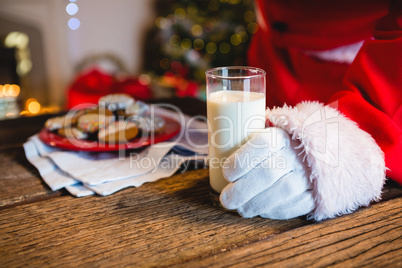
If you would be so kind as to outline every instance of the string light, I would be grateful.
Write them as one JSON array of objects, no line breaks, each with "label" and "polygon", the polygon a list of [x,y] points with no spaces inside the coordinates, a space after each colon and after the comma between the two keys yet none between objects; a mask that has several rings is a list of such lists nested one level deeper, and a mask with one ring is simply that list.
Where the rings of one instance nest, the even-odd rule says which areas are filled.
[{"label": "string light", "polygon": [[222,54],[226,54],[230,52],[231,48],[229,43],[225,42],[222,42],[219,46],[219,50]]},{"label": "string light", "polygon": [[80,27],[80,23],[79,19],[75,18],[70,18],[68,22],[68,25],[71,30],[76,30]]},{"label": "string light", "polygon": [[258,27],[257,23],[253,22],[249,22],[251,23],[248,23],[247,27],[247,31],[252,34],[256,33],[258,29]]},{"label": "string light", "polygon": [[29,38],[27,34],[19,32],[10,32],[6,37],[4,41],[4,45],[7,47],[16,47],[19,49],[24,49],[28,46],[29,40]]},{"label": "string light", "polygon": [[193,43],[194,48],[197,50],[201,50],[204,46],[204,41],[201,39],[195,39]]},{"label": "string light", "polygon": [[151,81],[151,77],[147,74],[142,74],[140,75],[139,75],[138,79],[140,84],[145,85],[149,85]]},{"label": "string light", "polygon": [[178,61],[173,61],[171,65],[172,70],[175,72],[180,72],[182,68],[182,64]]},{"label": "string light", "polygon": [[197,14],[198,12],[198,7],[196,3],[194,2],[190,2],[187,7],[187,11],[191,14]]},{"label": "string light", "polygon": [[[245,45],[249,40],[251,35],[257,31],[258,27],[255,21],[255,12],[251,10],[252,6],[249,0],[209,0],[204,3],[197,1],[188,1],[184,3],[175,5],[173,9],[168,12],[161,12],[159,16],[154,21],[155,25],[158,29],[154,42],[163,41],[160,45],[161,52],[163,56],[152,61],[152,66],[157,68],[159,72],[164,73],[167,71],[177,72],[187,77],[188,74],[191,79],[203,79],[205,69],[214,64],[219,64],[223,61],[242,64],[245,58],[237,56],[245,50]],[[230,55],[230,57],[226,56],[221,55]]]},{"label": "string light", "polygon": [[236,46],[240,44],[242,41],[242,39],[240,35],[238,34],[233,34],[230,38],[230,40],[231,44]]},{"label": "string light", "polygon": [[163,29],[167,27],[168,26],[168,22],[167,22],[166,18],[162,17],[158,17],[155,21],[155,24],[158,28]]},{"label": "string light", "polygon": [[245,12],[243,16],[245,21],[249,23],[255,21],[256,17],[255,19],[255,13],[253,11],[249,10]]},{"label": "string light", "polygon": [[248,34],[244,31],[240,31],[238,34],[240,35],[242,42],[243,43],[247,42],[248,38]]},{"label": "string light", "polygon": [[66,7],[66,12],[70,15],[72,16],[76,14],[77,13],[79,8],[78,8],[77,4],[73,3],[69,3]]},{"label": "string light", "polygon": [[219,5],[220,7],[219,1],[215,0],[211,0],[208,5],[208,8],[212,11],[218,11],[219,9]]},{"label": "string light", "polygon": [[192,44],[191,40],[187,38],[186,38],[181,41],[181,45],[182,49],[187,50],[191,48]]},{"label": "string light", "polygon": [[[70,2],[71,3],[67,4],[66,9],[67,14],[71,16],[76,15],[79,9],[77,4],[75,4],[76,0],[70,0]],[[80,20],[77,18],[74,17],[69,19],[67,24],[70,29],[72,30],[76,30],[80,28],[81,24]]]},{"label": "string light", "polygon": [[32,62],[30,56],[30,51],[28,46],[29,42],[29,38],[27,34],[14,31],[16,32],[10,32],[6,37],[4,41],[4,45],[9,48],[17,48],[16,52],[17,66],[16,71],[18,75],[23,76],[29,73],[32,68]]},{"label": "string light", "polygon": [[3,84],[5,85],[0,85],[0,97],[14,97],[14,98],[18,96],[20,92],[20,88],[18,85],[12,84]]},{"label": "string light", "polygon": [[206,45],[206,49],[207,53],[212,54],[213,54],[217,51],[217,47],[215,43],[211,42],[210,42]]},{"label": "string light", "polygon": [[34,98],[29,98],[26,102],[26,106],[28,111],[32,114],[38,114],[40,112],[41,106],[39,102]]},{"label": "string light", "polygon": [[185,18],[186,16],[186,11],[182,8],[177,8],[175,11],[175,16],[177,19],[181,19],[180,20]]},{"label": "string light", "polygon": [[166,70],[169,69],[170,65],[170,60],[168,58],[164,58],[160,60],[160,66],[161,68]]},{"label": "string light", "polygon": [[172,35],[170,38],[170,43],[171,45],[176,47],[180,45],[181,38],[179,37],[181,36],[176,35]]},{"label": "string light", "polygon": [[196,24],[194,25],[193,25],[191,29],[191,34],[192,32],[193,36],[198,36],[202,35],[203,31],[203,29],[201,25]]}]

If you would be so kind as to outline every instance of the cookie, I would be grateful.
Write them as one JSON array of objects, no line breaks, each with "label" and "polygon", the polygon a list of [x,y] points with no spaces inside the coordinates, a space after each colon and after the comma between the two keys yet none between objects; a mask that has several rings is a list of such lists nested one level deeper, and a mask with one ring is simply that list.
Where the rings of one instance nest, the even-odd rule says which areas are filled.
[{"label": "cookie", "polygon": [[63,137],[69,138],[73,138],[81,140],[87,139],[88,138],[88,134],[83,132],[77,128],[75,127],[65,127],[67,128],[62,128],[58,129],[57,134]]},{"label": "cookie", "polygon": [[149,133],[157,134],[162,133],[166,126],[166,124],[165,120],[162,117],[158,116],[143,116],[136,115],[129,117],[129,120],[137,124],[142,132],[146,134],[151,134]]},{"label": "cookie", "polygon": [[99,142],[106,143],[124,143],[129,141],[136,137],[138,135],[139,131],[138,125],[132,122],[121,121],[117,121],[109,125],[105,128],[100,130],[98,133],[98,138]]},{"label": "cookie", "polygon": [[114,122],[114,116],[109,116],[101,114],[93,113],[88,113],[90,114],[85,114],[79,117],[77,123],[77,127],[82,131],[86,133],[92,133],[96,132]]},{"label": "cookie", "polygon": [[130,96],[126,94],[121,93],[117,93],[115,94],[111,94],[101,97],[98,102],[99,106],[108,109],[113,112],[126,109],[129,106],[134,103],[134,99]]},{"label": "cookie", "polygon": [[68,113],[68,116],[71,117],[71,121],[72,125],[74,125],[78,122],[78,118],[83,115],[86,114],[102,114],[108,116],[113,116],[113,113],[109,110],[102,107],[95,106],[93,107],[85,108],[77,110],[73,110]]},{"label": "cookie", "polygon": [[149,106],[145,103],[141,101],[136,101],[133,103],[125,109],[125,112],[126,116],[139,115],[144,115],[145,113],[149,111]]},{"label": "cookie", "polygon": [[50,131],[55,131],[62,128],[69,127],[71,124],[71,120],[68,120],[66,116],[61,116],[57,117],[49,118],[45,123],[45,127]]}]

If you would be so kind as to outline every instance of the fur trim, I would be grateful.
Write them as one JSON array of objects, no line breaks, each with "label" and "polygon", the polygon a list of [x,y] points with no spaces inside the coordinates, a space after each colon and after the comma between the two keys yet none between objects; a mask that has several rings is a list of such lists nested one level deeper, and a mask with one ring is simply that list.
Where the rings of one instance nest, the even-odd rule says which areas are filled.
[{"label": "fur trim", "polygon": [[303,102],[293,107],[285,106],[281,108],[268,109],[266,115],[270,123],[287,131],[293,139],[299,139],[303,150],[304,158],[311,170],[310,180],[314,188],[315,209],[308,216],[318,221],[327,218],[332,218],[338,215],[349,213],[361,206],[367,206],[372,201],[380,201],[381,190],[385,181],[385,163],[383,153],[372,137],[366,132],[360,129],[355,122],[340,114],[338,110],[317,102]]},{"label": "fur trim", "polygon": [[364,41],[359,42],[348,45],[343,46],[328,50],[320,51],[308,51],[304,52],[308,55],[311,55],[325,61],[331,61],[340,63],[344,63],[351,64],[357,55],[359,51],[363,45]]}]

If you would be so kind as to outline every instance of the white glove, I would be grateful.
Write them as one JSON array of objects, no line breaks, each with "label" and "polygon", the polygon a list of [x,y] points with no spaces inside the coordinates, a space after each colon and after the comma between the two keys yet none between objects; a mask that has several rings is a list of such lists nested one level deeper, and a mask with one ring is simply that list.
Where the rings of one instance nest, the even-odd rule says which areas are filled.
[{"label": "white glove", "polygon": [[299,141],[292,140],[287,132],[277,127],[273,127],[265,130],[265,132],[254,134],[251,139],[227,159],[224,164],[223,173],[226,179],[230,182],[223,190],[220,196],[221,204],[226,208],[232,210],[237,210],[240,215],[246,218],[250,218],[258,215],[265,218],[278,219],[288,219],[304,215],[312,211],[315,206],[312,194],[312,187],[309,180],[310,171],[304,162],[299,150],[295,147],[299,145]]}]

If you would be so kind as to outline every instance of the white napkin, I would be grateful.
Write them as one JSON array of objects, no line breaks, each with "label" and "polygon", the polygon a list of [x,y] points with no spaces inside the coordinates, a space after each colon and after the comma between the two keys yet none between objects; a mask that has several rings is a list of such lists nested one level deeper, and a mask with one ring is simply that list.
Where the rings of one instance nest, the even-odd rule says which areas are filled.
[{"label": "white napkin", "polygon": [[155,114],[162,114],[166,117],[170,117],[181,123],[183,131],[171,140],[149,146],[140,151],[132,151],[127,154],[119,152],[81,152],[61,150],[44,144],[37,135],[31,136],[24,145],[25,154],[29,162],[37,168],[42,178],[52,190],[65,188],[73,195],[78,197],[90,195],[96,193],[100,195],[108,195],[130,186],[138,187],[144,183],[153,181],[170,176],[176,172],[182,164],[189,160],[203,161],[208,152],[207,139],[207,128],[205,122],[198,121],[184,115],[161,108],[155,108]]}]

